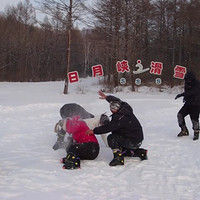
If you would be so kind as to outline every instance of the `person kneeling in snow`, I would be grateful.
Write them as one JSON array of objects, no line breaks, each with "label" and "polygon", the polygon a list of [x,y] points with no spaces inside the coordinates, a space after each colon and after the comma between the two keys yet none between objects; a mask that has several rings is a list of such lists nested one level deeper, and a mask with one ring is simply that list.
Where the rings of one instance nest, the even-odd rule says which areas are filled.
[{"label": "person kneeling in snow", "polygon": [[94,135],[90,135],[86,134],[86,132],[89,128],[93,128],[103,124],[109,123],[109,119],[105,114],[103,118],[102,115],[100,117],[96,117],[88,119],[82,120],[79,116],[75,116],[71,118],[66,118],[65,120],[61,120],[60,119],[59,124],[64,131],[68,132],[71,137],[72,137],[71,141],[66,148],[67,156],[61,159],[61,163],[63,163],[63,169],[73,169],[80,168],[80,160],[92,160],[96,158],[98,156],[99,152],[99,144],[97,139]]},{"label": "person kneeling in snow", "polygon": [[101,134],[111,132],[107,139],[109,147],[112,149],[114,156],[113,160],[111,161],[109,165],[112,166],[120,165],[124,165],[124,156],[135,157],[139,157],[142,161],[147,159],[147,149],[138,148],[141,146],[143,139],[143,131],[139,121],[133,113],[131,106],[127,103],[122,101],[118,98],[110,95],[106,96],[102,91],[99,91],[100,99],[106,99],[110,104],[110,109],[112,113],[112,118],[110,122],[102,126],[94,128],[93,130],[87,130],[87,134],[91,135],[96,134]]}]

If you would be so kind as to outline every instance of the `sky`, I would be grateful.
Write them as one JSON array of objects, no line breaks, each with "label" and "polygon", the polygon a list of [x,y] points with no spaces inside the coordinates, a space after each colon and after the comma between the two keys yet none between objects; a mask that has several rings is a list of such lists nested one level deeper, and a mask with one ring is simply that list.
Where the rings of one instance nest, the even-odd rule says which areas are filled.
[{"label": "sky", "polygon": [[[0,0],[0,12],[4,12],[7,6],[15,6],[20,2],[24,2],[24,0]],[[36,10],[36,13],[37,17],[42,18],[39,20],[43,20],[44,16],[44,15],[41,14],[41,12]],[[30,0],[30,2],[36,9],[37,5],[34,0]]]},{"label": "sky", "polygon": [[[11,5],[15,6],[20,2],[22,1],[23,3],[23,0],[0,0],[0,11],[4,11],[6,7],[6,6]],[[34,7],[35,4],[36,5],[37,5],[34,0],[30,0],[30,1]],[[92,0],[87,0],[88,3],[92,2]]]},{"label": "sky", "polygon": [[[0,0],[0,12],[4,12],[7,6],[15,6],[20,2],[24,2],[24,0]],[[45,14],[41,13],[42,12],[36,9],[36,14],[37,18],[39,21],[43,21],[43,20],[45,16]],[[30,3],[34,6],[32,7],[37,8],[38,6],[38,4],[34,2],[36,1],[34,0],[30,0]],[[86,0],[84,1],[88,4],[94,3],[96,1],[94,0]],[[78,23],[79,28],[81,29],[85,27],[85,25],[81,23]]]},{"label": "sky", "polygon": [[[11,5],[15,6],[20,2],[22,1],[20,0],[0,0],[0,11],[5,11],[6,6],[9,6],[7,5],[11,6]],[[35,5],[34,0],[30,0],[30,1],[34,6],[34,3]]]}]

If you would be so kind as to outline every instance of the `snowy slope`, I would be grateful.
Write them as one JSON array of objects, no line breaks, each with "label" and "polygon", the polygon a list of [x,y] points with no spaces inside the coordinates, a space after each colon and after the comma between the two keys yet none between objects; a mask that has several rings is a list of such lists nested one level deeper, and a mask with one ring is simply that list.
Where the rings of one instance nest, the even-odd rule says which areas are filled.
[{"label": "snowy slope", "polygon": [[146,88],[140,88],[138,93],[124,92],[120,92],[114,95],[126,101],[133,107],[135,115],[139,118],[144,130],[145,138],[142,147],[148,149],[148,160],[141,162],[135,158],[125,158],[125,166],[110,167],[108,164],[112,158],[112,154],[110,148],[106,147],[98,135],[98,139],[101,145],[100,155],[94,161],[81,161],[81,169],[75,170],[64,170],[58,160],[66,155],[64,150],[53,151],[52,147],[56,139],[56,135],[53,131],[55,123],[60,119],[59,110],[63,104],[73,102],[78,103],[90,112],[96,115],[105,112],[110,115],[109,107],[107,102],[98,98],[97,90],[102,87],[94,83],[97,81],[94,78],[83,80],[79,83],[70,84],[70,94],[66,95],[62,94],[64,82],[26,83],[0,83],[0,128],[1,132],[0,137],[0,200],[42,200],[46,199],[51,200],[117,200],[195,200],[199,199],[200,193],[200,165],[199,154],[200,148],[199,141],[192,141],[193,132],[189,118],[186,121],[191,134],[189,137],[181,138],[176,137],[179,131],[176,116],[178,111],[182,105],[182,99],[174,100],[175,95],[180,91],[173,91],[169,90],[161,93],[154,90],[150,90]]}]

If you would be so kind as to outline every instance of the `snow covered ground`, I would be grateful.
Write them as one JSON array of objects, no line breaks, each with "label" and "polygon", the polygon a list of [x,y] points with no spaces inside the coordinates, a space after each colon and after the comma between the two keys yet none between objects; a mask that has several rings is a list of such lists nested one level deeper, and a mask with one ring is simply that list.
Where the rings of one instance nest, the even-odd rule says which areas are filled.
[{"label": "snow covered ground", "polygon": [[69,89],[70,94],[62,95],[64,82],[26,83],[16,83],[0,82],[0,89],[0,196],[0,200],[42,200],[46,199],[51,200],[117,200],[198,200],[200,195],[200,161],[199,157],[200,147],[200,141],[192,141],[193,134],[190,119],[186,119],[190,133],[190,136],[182,138],[176,138],[179,131],[176,116],[178,111],[182,105],[182,99],[174,100],[175,95],[181,91],[175,90],[167,90],[163,92],[159,92],[154,89],[143,88],[139,88],[139,92],[135,93],[125,91],[114,94],[123,100],[127,101],[133,108],[136,115],[143,126],[145,137],[142,147],[148,149],[148,160],[142,162],[135,158],[125,158],[125,166],[110,167],[108,164],[113,157],[110,148],[106,147],[100,137],[98,137],[101,147],[99,156],[94,161],[81,161],[81,169],[73,170],[63,170],[59,159],[66,155],[64,149],[55,151],[51,148],[56,140],[56,135],[53,131],[55,123],[60,119],[59,109],[63,104],[74,102],[80,104],[88,111],[96,115],[105,112],[110,115],[108,102],[99,99],[97,92],[101,87],[97,84],[95,78],[80,81],[80,83],[72,83]]}]

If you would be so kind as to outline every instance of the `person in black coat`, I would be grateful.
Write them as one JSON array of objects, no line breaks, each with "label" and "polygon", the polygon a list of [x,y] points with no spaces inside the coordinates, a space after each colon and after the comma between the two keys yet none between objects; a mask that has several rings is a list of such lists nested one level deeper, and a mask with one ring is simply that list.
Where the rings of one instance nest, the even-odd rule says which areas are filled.
[{"label": "person in black coat", "polygon": [[124,156],[139,157],[143,160],[147,159],[147,150],[145,149],[139,148],[141,145],[144,138],[141,124],[133,113],[132,107],[127,103],[122,101],[118,98],[110,95],[106,96],[102,91],[99,91],[100,99],[106,99],[110,104],[110,109],[112,113],[112,119],[108,124],[94,128],[93,130],[88,130],[87,133],[90,134],[100,134],[107,133],[111,132],[107,139],[108,143],[108,146],[112,149],[114,156],[113,160],[110,162],[110,166],[124,165]]},{"label": "person in black coat", "polygon": [[179,94],[174,98],[176,99],[183,96],[184,97],[183,102],[184,100],[184,104],[183,106],[179,111],[177,115],[179,127],[181,128],[181,132],[177,135],[178,137],[187,136],[189,135],[189,132],[186,126],[185,119],[186,116],[189,115],[192,123],[192,127],[194,131],[194,135],[193,140],[198,140],[199,138],[199,123],[200,103],[200,83],[196,78],[193,72],[189,71],[190,72],[187,72],[184,79],[185,83],[184,88],[184,92],[180,94]]}]

